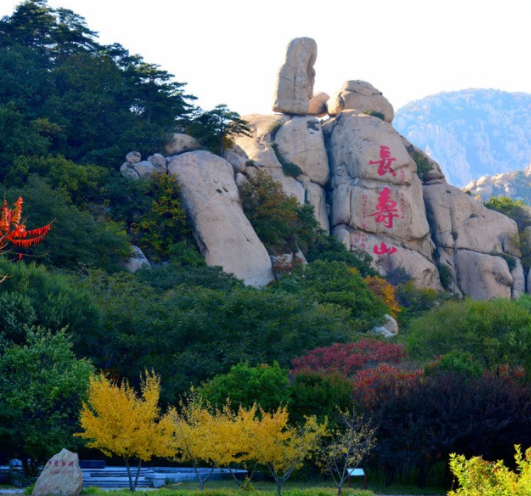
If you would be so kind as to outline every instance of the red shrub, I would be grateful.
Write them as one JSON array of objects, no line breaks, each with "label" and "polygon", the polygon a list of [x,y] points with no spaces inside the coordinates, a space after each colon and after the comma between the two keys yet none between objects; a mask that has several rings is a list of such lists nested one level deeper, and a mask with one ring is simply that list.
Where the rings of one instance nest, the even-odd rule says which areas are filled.
[{"label": "red shrub", "polygon": [[401,362],[406,356],[406,352],[404,346],[399,344],[391,344],[371,339],[363,339],[357,342],[344,344],[336,343],[329,347],[319,348],[312,350],[302,357],[296,358],[292,361],[292,373],[297,373],[304,370],[309,370],[327,373],[338,372],[348,376],[352,376],[360,370],[383,363],[391,363],[396,364]]},{"label": "red shrub", "polygon": [[421,378],[423,374],[421,369],[411,370],[407,370],[386,364],[382,364],[374,368],[360,371],[355,375],[353,382],[353,394],[355,399],[355,403],[366,410],[371,410],[378,405],[388,401],[392,397],[399,397],[410,390],[419,386]]}]

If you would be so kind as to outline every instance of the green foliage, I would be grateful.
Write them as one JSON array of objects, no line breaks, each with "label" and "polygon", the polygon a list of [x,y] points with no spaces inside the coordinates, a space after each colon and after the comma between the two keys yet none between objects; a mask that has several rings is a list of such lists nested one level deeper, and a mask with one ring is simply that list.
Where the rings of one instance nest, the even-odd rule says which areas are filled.
[{"label": "green foliage", "polygon": [[11,455],[23,459],[27,475],[34,475],[41,463],[65,447],[72,449],[75,445],[72,435],[77,428],[77,417],[94,367],[87,361],[76,359],[71,349],[71,345],[65,334],[61,332],[54,334],[41,329],[28,332],[27,345],[7,347],[0,352],[0,395],[5,407],[15,412],[4,427],[13,429],[18,433],[13,443]]},{"label": "green foliage", "polygon": [[319,230],[312,243],[309,247],[306,257],[308,262],[319,260],[326,262],[344,262],[348,267],[357,269],[362,277],[375,276],[378,274],[371,266],[372,259],[370,255],[364,251],[350,251],[334,236]]},{"label": "green foliage", "polygon": [[320,422],[322,423],[327,417],[333,427],[337,421],[337,409],[347,409],[351,408],[353,403],[352,396],[352,382],[348,379],[338,373],[323,374],[311,371],[296,372],[292,377],[292,381],[290,385],[290,420],[295,423],[303,421],[305,416],[315,415]]},{"label": "green foliage", "polygon": [[491,197],[488,201],[484,203],[484,206],[488,208],[499,212],[509,217],[517,223],[519,231],[523,230],[527,226],[531,225],[531,213],[528,206],[522,200],[514,200],[508,197],[499,196],[497,197]]},{"label": "green foliage", "polygon": [[230,111],[226,105],[219,105],[209,111],[204,111],[198,110],[197,114],[191,121],[186,128],[186,132],[200,141],[201,145],[213,153],[223,156],[223,151],[233,146],[233,138],[240,135],[251,136],[249,127],[247,121],[243,120],[237,112]]},{"label": "green foliage", "polygon": [[454,350],[442,356],[436,360],[425,365],[424,370],[424,374],[428,376],[436,374],[443,374],[447,372],[451,372],[469,377],[475,377],[479,378],[483,373],[483,369],[477,361],[476,362],[470,353],[465,353],[460,351]]},{"label": "green foliage", "polygon": [[286,406],[289,400],[288,377],[288,371],[280,368],[279,363],[275,362],[270,366],[262,363],[253,368],[247,363],[242,363],[232,366],[228,374],[217,376],[202,385],[198,391],[210,403],[221,408],[229,399],[233,408],[237,410],[240,405],[246,408],[250,408],[256,403],[265,411],[276,411],[280,405]]},{"label": "green foliage", "polygon": [[164,292],[180,286],[186,286],[190,287],[197,286],[217,290],[229,291],[234,288],[239,287],[243,287],[243,283],[232,275],[226,273],[219,267],[210,267],[206,265],[202,256],[197,252],[195,248],[183,242],[177,244],[172,247],[180,252],[179,257],[173,256],[170,263],[150,268],[143,269],[137,272],[136,276],[142,283],[146,283],[157,291]]},{"label": "green foliage", "polygon": [[429,160],[426,155],[415,150],[410,151],[411,157],[417,165],[417,174],[421,182],[424,178],[424,176],[432,170],[432,166]]},{"label": "green foliage", "polygon": [[243,184],[241,190],[242,200],[244,211],[260,239],[269,251],[283,253],[297,250],[299,241],[303,241],[307,245],[311,240],[313,233],[317,231],[317,223],[313,215],[313,211],[309,205],[301,206],[294,197],[286,197],[280,184],[272,179],[267,172],[258,171],[255,178]]},{"label": "green foliage", "polygon": [[280,151],[277,144],[273,140],[270,145],[274,151],[276,156],[282,167],[282,169],[285,175],[293,177],[297,177],[301,175],[302,171],[299,166],[291,162],[287,161]]},{"label": "green foliage", "polygon": [[34,326],[40,326],[56,332],[66,328],[77,336],[86,336],[88,340],[94,331],[101,325],[101,315],[99,309],[94,306],[88,293],[75,287],[67,276],[48,270],[41,266],[11,263],[4,261],[0,261],[0,273],[10,275],[1,285],[0,302],[0,344],[9,345],[13,344],[22,345],[26,344],[28,329]]},{"label": "green foliage", "polygon": [[[90,337],[100,343],[99,347],[90,349],[89,355],[98,367],[115,369],[119,374],[134,381],[145,368],[153,366],[162,377],[164,401],[174,401],[193,383],[197,385],[218,375],[228,373],[231,366],[247,360],[251,367],[277,360],[281,367],[287,367],[293,358],[306,350],[352,339],[355,334],[348,310],[337,306],[312,300],[307,294],[291,294],[272,288],[258,289],[236,285],[229,290],[230,281],[223,289],[212,289],[188,284],[169,288],[172,277],[181,277],[178,270],[170,269],[166,283],[156,286],[156,276],[150,279],[152,286],[144,282],[147,272],[138,275],[124,274],[107,275],[100,271],[91,271],[79,281],[80,286],[91,293],[94,303],[102,310],[104,322],[101,330],[92,332]],[[190,273],[202,268],[186,267]]]},{"label": "green foliage", "polygon": [[497,299],[489,301],[475,301],[466,299],[461,302],[449,302],[431,311],[411,323],[410,332],[407,342],[407,348],[412,357],[427,359],[457,351],[470,354],[482,367],[493,370],[498,366],[505,364],[531,366],[531,334],[529,330],[531,326],[531,313],[513,300]]},{"label": "green foliage", "polygon": [[375,325],[379,323],[384,314],[390,312],[388,307],[368,289],[367,285],[359,274],[349,269],[344,263],[316,261],[305,265],[299,266],[291,273],[282,278],[279,285],[280,290],[296,293],[305,294],[313,300],[324,303],[337,305],[350,312],[349,324],[357,331],[368,331]]},{"label": "green foliage", "polygon": [[444,293],[439,293],[435,290],[427,288],[423,289],[416,287],[413,281],[397,285],[396,298],[402,309],[398,319],[401,325],[407,326],[411,320],[421,316],[433,309],[437,305],[439,301],[447,299]]},{"label": "green foliage", "polygon": [[6,174],[5,183],[14,186],[20,187],[24,185],[32,174],[36,174],[43,178],[55,189],[60,189],[67,193],[74,204],[80,208],[87,207],[89,202],[102,202],[104,197],[104,189],[110,178],[109,169],[92,165],[79,165],[60,156],[18,156]]},{"label": "green foliage", "polygon": [[521,447],[517,445],[515,459],[517,471],[513,472],[504,465],[503,461],[491,462],[484,460],[480,457],[474,457],[468,460],[462,455],[450,454],[450,468],[457,479],[460,487],[448,493],[449,496],[523,496],[531,494],[531,447],[522,455]]},{"label": "green foliage", "polygon": [[128,239],[123,225],[109,220],[96,221],[89,212],[81,211],[75,206],[70,203],[67,193],[63,190],[54,190],[47,181],[37,176],[32,176],[24,187],[7,189],[6,196],[8,203],[13,201],[21,195],[25,201],[25,213],[35,225],[44,225],[55,219],[52,229],[47,237],[46,242],[31,249],[31,255],[36,257],[41,262],[64,268],[75,268],[80,264],[90,265],[108,270],[117,270],[121,259],[129,254],[129,248]]},{"label": "green foliage", "polygon": [[444,289],[447,290],[449,289],[453,281],[453,275],[451,270],[449,266],[445,264],[438,264],[437,266],[441,283]]},{"label": "green foliage", "polygon": [[366,115],[367,115],[379,118],[380,119],[383,121],[385,120],[385,115],[382,113],[377,111],[371,110],[367,110],[369,111],[362,112]]},{"label": "green foliage", "polygon": [[136,244],[145,251],[150,258],[157,261],[169,258],[171,249],[174,244],[190,238],[191,230],[188,225],[186,213],[181,201],[179,184],[172,177],[162,174],[155,174],[148,182],[146,193],[153,199],[149,209],[141,214],[136,222],[132,224],[133,231],[136,236]]},{"label": "green foliage", "polygon": [[125,150],[134,149],[144,153],[159,149],[177,124],[185,125],[192,109],[190,102],[194,98],[183,93],[184,84],[173,81],[173,76],[155,65],[144,62],[140,56],[133,56],[118,44],[106,46],[97,43],[96,34],[88,29],[83,18],[69,10],[52,8],[43,0],[31,0],[20,4],[12,15],[0,20],[0,70],[5,76],[0,83],[0,131],[5,130],[0,148],[0,164],[10,166],[18,155],[43,155],[47,152],[61,154],[68,160],[114,167],[123,156]]}]

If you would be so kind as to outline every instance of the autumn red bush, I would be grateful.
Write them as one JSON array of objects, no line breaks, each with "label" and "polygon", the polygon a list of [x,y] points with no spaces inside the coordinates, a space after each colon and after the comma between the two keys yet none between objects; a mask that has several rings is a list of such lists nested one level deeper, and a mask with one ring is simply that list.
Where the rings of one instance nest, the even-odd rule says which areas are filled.
[{"label": "autumn red bush", "polygon": [[383,363],[398,364],[406,358],[407,353],[403,345],[387,343],[373,339],[363,339],[357,342],[344,344],[338,343],[325,347],[312,350],[302,357],[295,358],[292,362],[292,373],[295,374],[299,372],[308,370],[329,373],[339,373],[350,376],[363,369]]}]

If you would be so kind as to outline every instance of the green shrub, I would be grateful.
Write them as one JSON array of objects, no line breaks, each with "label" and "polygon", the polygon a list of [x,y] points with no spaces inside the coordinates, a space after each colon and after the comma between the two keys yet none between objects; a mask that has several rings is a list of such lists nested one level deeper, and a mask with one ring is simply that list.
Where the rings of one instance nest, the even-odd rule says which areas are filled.
[{"label": "green shrub", "polygon": [[421,181],[424,180],[424,176],[432,170],[432,166],[428,158],[424,154],[414,150],[410,152],[410,155],[416,164],[417,166],[417,174]]},{"label": "green shrub", "polygon": [[154,174],[149,182],[147,193],[152,198],[150,207],[141,213],[136,221],[130,225],[135,236],[135,240],[139,247],[144,250],[150,258],[156,261],[169,259],[171,248],[177,243],[191,238],[191,230],[188,224],[186,213],[181,201],[179,185],[174,178],[164,174]]},{"label": "green shrub", "polygon": [[291,162],[287,161],[280,151],[277,144],[272,141],[271,144],[276,156],[282,167],[284,174],[295,178],[301,175],[302,171],[299,166]]},{"label": "green shrub", "polygon": [[444,264],[438,264],[437,266],[441,283],[444,289],[448,290],[450,287],[453,281],[453,276],[452,271],[448,265]]},{"label": "green shrub", "polygon": [[459,302],[449,302],[425,314],[411,323],[407,344],[408,351],[412,357],[428,360],[451,352],[469,353],[482,367],[492,370],[503,364],[528,367],[531,365],[531,315],[524,305],[511,300],[499,299],[488,301],[475,301],[466,299]]},{"label": "green shrub", "polygon": [[480,457],[474,457],[468,460],[462,455],[450,454],[450,468],[457,479],[460,487],[448,493],[449,496],[522,496],[531,494],[531,448],[527,449],[523,456],[519,445],[515,446],[516,452],[515,459],[517,471],[513,472],[504,465],[503,461],[491,462],[484,460]]},{"label": "green shrub", "polygon": [[367,115],[379,118],[380,119],[383,121],[385,120],[385,115],[382,113],[377,111],[369,110],[364,112],[362,112],[366,115]]}]

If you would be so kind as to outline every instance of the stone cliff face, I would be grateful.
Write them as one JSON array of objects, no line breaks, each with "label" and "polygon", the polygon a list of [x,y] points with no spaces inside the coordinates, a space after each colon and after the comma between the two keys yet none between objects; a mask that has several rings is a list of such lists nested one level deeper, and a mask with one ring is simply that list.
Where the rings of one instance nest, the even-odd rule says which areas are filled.
[{"label": "stone cliff face", "polygon": [[[392,125],[393,108],[378,90],[363,81],[347,81],[330,100],[323,93],[313,94],[313,65],[316,55],[315,43],[307,38],[293,40],[289,45],[285,63],[279,71],[274,108],[284,113],[243,116],[250,123],[251,135],[238,137],[233,148],[221,158],[204,151],[193,151],[194,144],[178,134],[169,148],[174,155],[166,159],[168,171],[179,181],[199,246],[210,265],[218,265],[242,278],[247,284],[262,285],[273,279],[271,260],[243,212],[237,186],[242,184],[259,170],[266,172],[281,184],[285,193],[296,198],[299,203],[311,203],[321,227],[334,234],[351,250],[363,250],[372,257],[374,266],[383,276],[400,269],[412,277],[418,286],[442,289],[440,274],[443,266],[452,279],[444,278],[447,289],[479,299],[498,297],[515,297],[525,291],[525,276],[514,241],[518,235],[516,223],[503,215],[485,208],[481,203],[447,183],[439,165],[420,149],[401,136]],[[158,155],[148,158],[151,167],[137,157],[129,157],[121,172],[132,177],[148,177],[155,170],[165,169]],[[297,165],[302,173],[295,177],[286,175],[282,169],[286,162]],[[510,271],[507,258],[513,258]]]},{"label": "stone cliff face", "polygon": [[397,111],[394,122],[395,128],[410,141],[429,154],[432,158],[440,163],[448,181],[452,184],[461,187],[485,175],[493,175],[526,168],[531,160],[531,95],[522,93],[511,93],[494,90],[470,90],[443,93],[412,102]]}]

